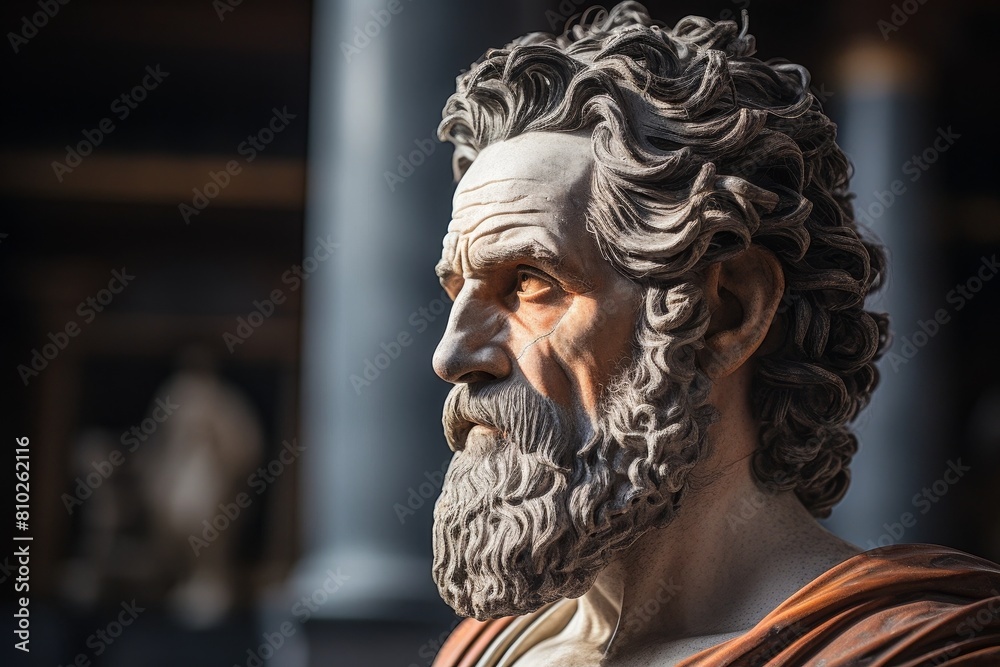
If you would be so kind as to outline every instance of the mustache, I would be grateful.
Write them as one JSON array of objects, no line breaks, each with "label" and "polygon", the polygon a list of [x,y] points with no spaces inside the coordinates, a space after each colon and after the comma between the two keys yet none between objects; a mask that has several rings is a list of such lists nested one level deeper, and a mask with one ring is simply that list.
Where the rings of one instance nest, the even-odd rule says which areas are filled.
[{"label": "mustache", "polygon": [[442,420],[445,436],[451,450],[457,452],[464,449],[468,434],[477,424],[498,430],[504,439],[519,443],[531,443],[541,434],[550,442],[565,442],[573,422],[561,407],[522,381],[514,380],[500,383],[495,382],[457,385],[449,392],[445,402]]}]

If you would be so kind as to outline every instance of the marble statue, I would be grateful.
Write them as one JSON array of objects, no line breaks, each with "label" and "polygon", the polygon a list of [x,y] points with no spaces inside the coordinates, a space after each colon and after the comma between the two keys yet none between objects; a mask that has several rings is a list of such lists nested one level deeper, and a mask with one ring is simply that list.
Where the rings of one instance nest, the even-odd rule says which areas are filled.
[{"label": "marble statue", "polygon": [[578,25],[559,37],[535,32],[487,53],[461,76],[444,110],[439,135],[454,145],[455,203],[436,272],[454,304],[432,363],[438,375],[452,384],[442,422],[453,457],[434,515],[434,579],[444,600],[466,620],[452,633],[435,666],[842,665],[1000,664],[1000,569],[992,563],[945,547],[902,544],[865,552],[828,532],[818,522],[844,496],[857,441],[849,427],[878,383],[877,360],[887,345],[887,317],[865,310],[865,297],[882,282],[887,266],[882,247],[855,224],[849,193],[849,162],[836,143],[836,129],[811,93],[809,73],[798,64],[759,61],[747,25],[688,16],[672,27],[653,22],[641,4],[625,1],[589,25]]}]

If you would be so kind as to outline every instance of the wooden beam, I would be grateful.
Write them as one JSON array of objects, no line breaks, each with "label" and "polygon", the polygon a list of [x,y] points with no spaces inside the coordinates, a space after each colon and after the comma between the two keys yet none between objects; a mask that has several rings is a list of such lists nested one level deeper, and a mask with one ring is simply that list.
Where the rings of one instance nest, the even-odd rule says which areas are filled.
[{"label": "wooden beam", "polygon": [[238,162],[240,170],[209,204],[213,207],[261,207],[295,210],[304,207],[305,163],[300,159],[259,157],[249,164],[239,155],[198,156],[194,158],[165,154],[96,153],[88,156],[70,173],[63,173],[59,182],[51,163],[65,160],[65,155],[37,152],[0,152],[0,194],[22,198],[34,198],[89,201],[191,204],[195,188],[204,191],[205,185],[211,182],[210,173],[224,173],[229,160]]}]

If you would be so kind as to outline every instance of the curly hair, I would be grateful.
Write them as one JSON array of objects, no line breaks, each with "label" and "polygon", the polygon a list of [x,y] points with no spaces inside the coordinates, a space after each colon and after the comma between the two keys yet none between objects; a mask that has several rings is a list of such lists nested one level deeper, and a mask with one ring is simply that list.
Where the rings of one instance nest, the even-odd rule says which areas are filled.
[{"label": "curly hair", "polygon": [[885,269],[885,254],[876,240],[864,237],[856,224],[848,188],[852,168],[836,142],[836,127],[809,89],[810,76],[804,66],[755,58],[755,38],[735,23],[688,16],[671,28],[652,21],[642,4],[624,1],[592,23],[575,25],[559,36],[533,32],[500,49],[492,49],[457,79],[457,89],[445,106],[438,136],[455,144],[453,164],[458,179],[485,146],[529,132],[590,132],[594,163],[587,227],[614,268],[649,291],[680,290],[692,301],[681,307],[704,333],[707,321],[700,285],[707,265],[731,258],[755,244],[770,250],[782,264],[786,288],[774,325],[784,337],[775,351],[756,357],[751,401],[761,429],[751,468],[758,484],[772,490],[793,490],[813,516],[826,517],[846,491],[857,439],[847,426],[867,403],[879,379],[875,363],[887,344],[888,318],[865,310],[865,297],[880,285]]}]

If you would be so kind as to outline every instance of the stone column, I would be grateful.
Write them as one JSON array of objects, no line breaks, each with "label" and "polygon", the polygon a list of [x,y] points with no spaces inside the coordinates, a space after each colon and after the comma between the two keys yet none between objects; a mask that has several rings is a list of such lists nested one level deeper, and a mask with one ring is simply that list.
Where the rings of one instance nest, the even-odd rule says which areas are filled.
[{"label": "stone column", "polygon": [[889,253],[889,272],[882,291],[869,302],[869,309],[889,312],[894,339],[888,354],[880,363],[881,381],[870,406],[859,417],[856,429],[862,446],[852,465],[852,484],[845,499],[835,510],[828,527],[865,549],[901,542],[920,541],[933,532],[934,516],[923,517],[912,503],[912,497],[941,473],[944,466],[942,425],[946,404],[932,388],[941,386],[941,356],[945,352],[944,335],[929,340],[911,356],[906,341],[912,341],[920,320],[933,320],[937,309],[947,306],[941,268],[944,258],[935,246],[928,193],[934,178],[910,161],[934,143],[936,132],[925,130],[923,101],[915,56],[897,46],[868,43],[844,54],[841,64],[841,80],[833,98],[840,121],[839,141],[856,168],[852,182],[858,219],[881,239]]}]

